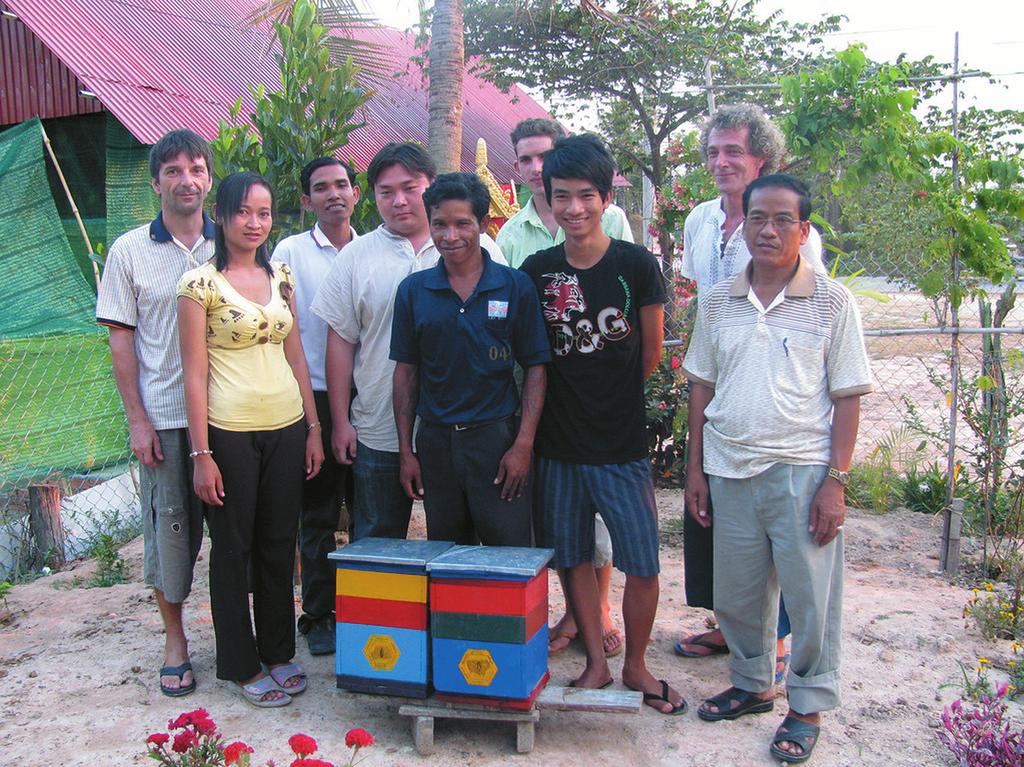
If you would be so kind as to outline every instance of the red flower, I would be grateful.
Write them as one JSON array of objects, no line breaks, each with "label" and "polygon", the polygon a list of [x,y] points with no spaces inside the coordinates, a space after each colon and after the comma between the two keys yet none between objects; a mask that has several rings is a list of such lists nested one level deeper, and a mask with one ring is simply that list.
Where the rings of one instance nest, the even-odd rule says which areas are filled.
[{"label": "red flower", "polygon": [[153,733],[147,738],[146,743],[161,747],[170,740],[170,736],[165,733]]},{"label": "red flower", "polygon": [[212,720],[207,718],[208,719],[200,719],[193,722],[194,727],[202,736],[212,736],[216,731],[216,725]]},{"label": "red flower", "polygon": [[682,364],[678,356],[673,355],[671,359],[671,368],[675,370],[680,368]]},{"label": "red flower", "polygon": [[175,735],[171,749],[176,753],[183,754],[193,747],[198,745],[198,739],[195,733],[189,730],[185,730]]},{"label": "red flower", "polygon": [[188,726],[197,726],[201,723],[210,722],[211,726],[213,723],[207,710],[201,708],[193,711],[180,714],[177,718],[169,721],[168,726],[171,729],[181,729]]},{"label": "red flower", "polygon": [[317,743],[312,737],[302,734],[296,733],[289,738],[288,743],[295,754],[301,757],[315,753],[317,750]]},{"label": "red flower", "polygon": [[335,767],[332,763],[320,759],[302,758],[297,758],[291,763],[290,767]]},{"label": "red flower", "polygon": [[253,753],[253,749],[241,741],[237,741],[230,744],[224,748],[225,765],[238,764],[243,754],[249,753]]},{"label": "red flower", "polygon": [[374,744],[374,736],[362,728],[355,728],[348,731],[345,737],[345,743],[347,747],[367,747]]}]

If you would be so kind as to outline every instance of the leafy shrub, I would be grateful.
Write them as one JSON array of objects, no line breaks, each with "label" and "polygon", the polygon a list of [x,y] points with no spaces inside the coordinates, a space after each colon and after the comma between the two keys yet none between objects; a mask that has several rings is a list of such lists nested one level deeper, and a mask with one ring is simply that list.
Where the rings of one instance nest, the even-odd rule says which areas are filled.
[{"label": "leafy shrub", "polygon": [[911,466],[908,470],[900,483],[899,494],[901,502],[908,510],[919,513],[938,514],[945,508],[945,502],[947,482],[945,471],[935,462],[926,467],[923,471],[919,472],[916,466]]}]

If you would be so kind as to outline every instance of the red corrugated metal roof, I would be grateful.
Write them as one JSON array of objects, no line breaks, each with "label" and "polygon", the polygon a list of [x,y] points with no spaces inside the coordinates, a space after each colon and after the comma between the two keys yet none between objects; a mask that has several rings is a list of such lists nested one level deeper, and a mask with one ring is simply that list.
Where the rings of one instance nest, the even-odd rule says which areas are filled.
[{"label": "red corrugated metal roof", "polygon": [[[102,105],[94,100],[81,97],[78,93],[84,86],[66,66],[19,20],[0,16],[0,125],[7,125],[24,121],[30,117],[53,118],[102,111]],[[0,1],[0,10],[5,10],[5,5]]]},{"label": "red corrugated metal roof", "polygon": [[[141,143],[153,143],[168,130],[186,126],[209,138],[216,136],[218,120],[228,119],[229,106],[242,95],[244,115],[252,106],[247,84],[279,88],[277,65],[267,47],[271,34],[269,23],[253,26],[244,21],[254,4],[254,0],[17,0],[5,0],[10,8],[127,128]],[[420,68],[409,60],[416,52],[412,36],[389,28],[360,32],[359,37],[379,43],[393,77],[374,84],[379,92],[364,106],[360,118],[367,126],[350,134],[349,152],[362,169],[387,141],[414,139],[427,143],[427,83]],[[467,73],[464,88],[462,168],[473,171],[476,140],[482,136],[488,144],[491,169],[499,179],[511,177],[514,154],[507,138],[511,127],[522,118],[550,115],[518,87],[507,93]]]}]

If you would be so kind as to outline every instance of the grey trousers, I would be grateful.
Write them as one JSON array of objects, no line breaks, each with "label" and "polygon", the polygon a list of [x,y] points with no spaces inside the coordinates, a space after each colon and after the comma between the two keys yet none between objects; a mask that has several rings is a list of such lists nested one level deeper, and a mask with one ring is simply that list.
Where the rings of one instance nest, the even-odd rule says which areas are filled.
[{"label": "grey trousers", "polygon": [[731,682],[735,687],[752,692],[765,692],[773,684],[778,603],[780,587],[792,624],[792,657],[786,683],[790,707],[800,714],[831,710],[840,703],[839,682],[843,572],[843,531],[826,546],[815,545],[808,530],[811,503],[827,472],[827,466],[777,464],[758,475],[744,480],[709,476],[714,512],[714,601],[716,614],[730,649]]}]

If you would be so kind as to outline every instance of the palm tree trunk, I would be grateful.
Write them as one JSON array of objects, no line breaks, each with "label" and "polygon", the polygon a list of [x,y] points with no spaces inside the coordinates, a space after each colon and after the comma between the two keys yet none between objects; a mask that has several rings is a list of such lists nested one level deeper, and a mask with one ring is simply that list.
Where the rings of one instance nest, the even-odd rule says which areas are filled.
[{"label": "palm tree trunk", "polygon": [[461,170],[461,160],[464,57],[462,0],[435,0],[429,58],[429,149],[441,173]]}]

